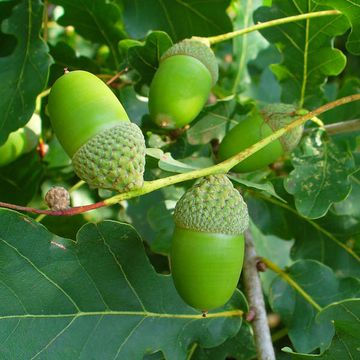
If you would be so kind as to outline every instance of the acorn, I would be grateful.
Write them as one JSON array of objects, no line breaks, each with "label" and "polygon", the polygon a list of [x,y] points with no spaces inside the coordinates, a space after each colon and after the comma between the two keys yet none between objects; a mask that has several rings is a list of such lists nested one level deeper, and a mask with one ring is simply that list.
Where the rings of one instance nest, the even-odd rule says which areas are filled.
[{"label": "acorn", "polygon": [[75,173],[92,187],[108,189],[123,192],[142,187],[145,162],[145,140],[139,127],[135,124],[131,123],[123,107],[111,90],[98,78],[94,75],[85,71],[74,71],[63,74],[53,85],[49,96],[48,110],[54,131],[64,149],[71,158]]},{"label": "acorn", "polygon": [[34,149],[38,143],[41,131],[41,120],[38,114],[34,113],[25,127],[19,129],[9,134],[9,136],[5,143],[0,146],[0,166],[4,166],[14,161],[24,154],[28,153]]},{"label": "acorn", "polygon": [[244,238],[243,233],[248,226],[249,220],[247,207],[240,194],[234,187],[226,175],[211,175],[202,179],[186,192],[176,204],[174,215],[175,228],[173,236],[170,255],[171,259],[171,271],[175,286],[179,294],[187,304],[206,313],[207,311],[223,305],[230,299],[237,285],[243,264],[244,250]]},{"label": "acorn", "polygon": [[161,127],[171,129],[183,127],[193,121],[203,108],[208,99],[211,89],[217,81],[218,77],[218,67],[215,55],[208,45],[198,40],[186,39],[170,47],[162,56],[160,60],[159,66],[152,80],[149,93],[149,110],[152,120]]},{"label": "acorn", "polygon": [[[299,111],[294,105],[278,103],[279,104],[270,104],[259,110],[256,108],[244,119],[227,133],[220,145],[218,155],[220,161],[225,160],[242,151],[295,120],[299,116],[304,113],[304,109]],[[281,156],[292,151],[298,144],[302,136],[303,130],[303,126],[298,126],[264,147],[234,167],[232,171],[240,173],[254,171],[262,168],[274,162]]]}]

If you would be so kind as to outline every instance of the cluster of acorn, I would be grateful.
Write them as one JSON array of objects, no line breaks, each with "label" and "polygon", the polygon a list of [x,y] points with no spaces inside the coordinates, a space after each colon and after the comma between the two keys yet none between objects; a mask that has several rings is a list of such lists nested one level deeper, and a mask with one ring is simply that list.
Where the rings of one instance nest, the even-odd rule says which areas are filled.
[{"label": "cluster of acorn", "polygon": [[[179,293],[188,304],[202,311],[206,311],[222,305],[229,300],[237,285],[243,263],[244,245],[243,231],[248,227],[247,207],[239,193],[225,175],[213,175],[202,179],[189,189],[177,203],[174,214],[175,227],[171,252],[171,269],[175,285]],[[49,96],[48,110],[54,132],[67,153],[71,157],[75,173],[92,187],[110,189],[121,192],[142,188],[145,163],[145,140],[139,127],[130,121],[123,107],[111,90],[97,77],[85,71],[74,71],[65,74],[54,83]],[[149,98],[149,112],[154,122],[162,127],[170,129],[183,127],[195,119],[204,106],[218,77],[218,68],[215,56],[209,46],[197,40],[184,40],[170,48],[163,55],[150,87]],[[291,121],[297,110],[290,105],[276,104],[265,107],[260,111],[256,110],[227,134],[220,145],[219,159],[224,160],[257,142]],[[297,128],[267,146],[232,169],[238,172],[246,172],[261,168],[273,162],[286,151],[290,151],[300,140],[302,129]]]}]

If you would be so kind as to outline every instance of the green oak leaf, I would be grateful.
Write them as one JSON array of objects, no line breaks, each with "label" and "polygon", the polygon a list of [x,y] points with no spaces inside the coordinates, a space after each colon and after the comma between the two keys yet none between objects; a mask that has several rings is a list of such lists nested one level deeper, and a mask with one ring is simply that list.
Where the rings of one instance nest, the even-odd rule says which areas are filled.
[{"label": "green oak leaf", "polygon": [[[348,120],[357,119],[360,115],[360,101],[355,101],[332,109],[331,111],[323,113],[321,117],[325,124],[334,123]],[[360,93],[360,79],[357,77],[348,77],[343,80],[338,92],[336,98],[337,99],[347,96],[355,94]],[[351,133],[346,133],[347,138]],[[330,101],[335,99],[328,99]],[[355,134],[356,136],[356,132],[352,132]]]},{"label": "green oak leaf", "polygon": [[9,54],[0,58],[0,76],[1,80],[0,97],[0,145],[5,142],[9,133],[25,125],[33,114],[35,107],[35,101],[37,96],[45,87],[47,82],[50,65],[52,61],[48,53],[48,49],[45,43],[39,36],[42,25],[43,3],[39,0],[26,0],[18,3],[12,10],[11,15],[2,22],[0,31],[4,34],[16,37],[16,45]]},{"label": "green oak leaf", "polygon": [[85,56],[77,56],[75,51],[70,45],[63,41],[59,41],[53,46],[50,45],[50,55],[54,58],[55,64],[51,67],[50,81],[51,83],[59,77],[64,74],[64,68],[66,68],[70,71],[77,70],[83,70],[88,71],[94,74],[100,74],[100,67],[96,62],[89,58]]},{"label": "green oak leaf", "polygon": [[123,27],[122,10],[116,3],[103,0],[82,0],[81,2],[69,0],[52,0],[52,3],[60,5],[64,8],[64,14],[58,20],[58,24],[65,26],[71,25],[75,27],[76,32],[86,39],[99,44],[104,44],[109,48],[114,64],[118,69],[121,64],[122,60],[119,53],[117,45],[120,39],[124,39],[125,35]]},{"label": "green oak leaf", "polygon": [[319,218],[325,215],[331,205],[345,199],[351,190],[351,185],[349,177],[355,170],[354,162],[352,156],[347,152],[340,150],[332,140],[323,135],[323,131],[319,130],[306,137],[293,153],[291,160],[295,169],[289,174],[284,183],[285,188],[290,194],[294,195],[296,208],[301,215],[310,218]]},{"label": "green oak leaf", "polygon": [[[106,221],[96,224],[88,224],[81,228],[75,241],[59,237],[49,232],[41,225],[20,214],[7,210],[0,210],[0,353],[3,358],[33,358],[45,359],[60,358],[65,360],[82,359],[142,359],[144,355],[161,350],[168,359],[185,359],[188,348],[195,341],[205,348],[217,346],[238,332],[241,325],[241,318],[236,310],[240,308],[246,311],[246,302],[238,290],[225,307],[209,314],[207,318],[203,318],[200,313],[189,307],[178,296],[170,276],[157,274],[149,262],[138,234],[130,225],[113,221]],[[31,342],[24,333],[31,334]]]},{"label": "green oak leaf", "polygon": [[[1,43],[0,52],[0,57],[9,56],[7,55],[11,54],[16,46],[16,40],[15,36],[8,34],[3,33],[0,26],[0,45]],[[12,9],[16,4],[17,3],[13,0],[6,1],[2,0],[4,1],[0,1],[0,24],[1,24],[3,20],[9,17],[10,17]]]},{"label": "green oak leaf", "polygon": [[319,321],[325,319],[329,321],[333,321],[335,333],[330,346],[325,351],[318,355],[316,354],[301,354],[292,352],[289,348],[282,349],[291,355],[291,359],[301,359],[305,360],[309,359],[318,360],[331,360],[335,359],[348,360],[352,360],[359,359],[360,345],[360,299],[348,299],[330,305],[325,308],[319,313],[317,317]]},{"label": "green oak leaf", "polygon": [[[289,204],[285,204],[277,200],[264,196],[260,193],[261,199],[247,196],[246,200],[251,218],[259,229],[265,234],[272,234],[284,239],[294,239],[295,242],[291,250],[291,257],[294,259],[312,259],[320,261],[333,269],[339,277],[345,277],[349,276],[360,277],[360,253],[354,244],[356,237],[360,232],[360,224],[358,220],[352,216],[339,214],[329,211],[326,216],[318,220],[313,220],[303,217]],[[287,200],[285,196],[276,188],[278,194]],[[336,231],[333,235],[332,231]]]},{"label": "green oak leaf", "polygon": [[35,150],[27,154],[23,155],[15,161],[0,169],[0,201],[21,205],[28,204],[34,197],[38,190],[45,173],[45,168],[40,159],[36,151]]},{"label": "green oak leaf", "polygon": [[[318,348],[322,350],[326,349],[332,338],[333,334],[333,328],[331,322],[328,318],[316,317],[320,309],[334,302],[353,297],[358,297],[360,294],[360,280],[355,278],[349,278],[338,280],[335,276],[334,272],[328,267],[316,261],[310,260],[299,260],[287,269],[286,274],[303,290],[307,297],[294,289],[289,283],[284,281],[280,276],[276,277],[271,286],[269,294],[269,301],[271,306],[274,311],[280,314],[282,320],[289,330],[288,335],[295,349],[301,352],[311,352]],[[310,299],[317,304],[317,307],[310,302]]]},{"label": "green oak leaf", "polygon": [[313,0],[316,4],[331,6],[340,11],[348,18],[351,24],[352,28],[347,40],[346,47],[348,51],[356,55],[360,55],[360,24],[359,20],[360,16],[360,0]]},{"label": "green oak leaf", "polygon": [[191,359],[194,360],[211,360],[209,359],[223,360],[230,359],[228,358],[239,360],[251,360],[256,358],[256,350],[253,335],[249,323],[244,323],[241,327],[239,332],[233,337],[227,340],[222,344],[214,348],[208,349],[204,349],[198,346]]},{"label": "green oak leaf", "polygon": [[200,2],[196,0],[179,1],[175,0],[150,0],[142,1],[124,0],[124,13],[125,29],[131,38],[144,38],[148,31],[153,30],[161,30],[167,32],[175,42],[192,36],[209,36],[226,33],[232,30],[231,22],[226,12],[226,10],[230,4],[230,0],[204,0]]},{"label": "green oak leaf", "polygon": [[[322,87],[328,76],[337,75],[345,68],[346,58],[341,51],[333,47],[333,37],[344,33],[348,29],[349,24],[345,16],[341,15],[328,16],[304,20],[265,29],[260,32],[270,43],[276,44],[283,56],[282,62],[271,67],[282,86],[282,101],[289,103],[296,103],[301,107],[315,107],[321,103],[323,98],[323,91]],[[290,1],[274,0],[271,7],[262,7],[256,10],[254,14],[255,23],[268,21],[280,18],[329,9],[329,7],[321,6],[306,0]]]},{"label": "green oak leaf", "polygon": [[158,67],[159,61],[161,56],[168,48],[172,46],[172,41],[166,33],[161,31],[155,31],[148,34],[144,42],[129,39],[121,40],[119,44],[120,51],[127,56],[127,60],[129,65],[138,72],[141,78],[139,82],[136,86],[137,90],[140,90],[142,86],[147,85],[149,86]]}]

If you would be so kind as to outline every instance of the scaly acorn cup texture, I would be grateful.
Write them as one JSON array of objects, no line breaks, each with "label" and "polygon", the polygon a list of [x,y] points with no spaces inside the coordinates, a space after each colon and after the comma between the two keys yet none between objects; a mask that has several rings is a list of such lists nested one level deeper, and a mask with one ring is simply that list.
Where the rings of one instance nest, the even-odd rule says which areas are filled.
[{"label": "scaly acorn cup texture", "polygon": [[65,74],[56,81],[51,90],[49,97],[48,109],[53,129],[60,142],[72,160],[75,173],[92,187],[108,189],[122,192],[142,187],[145,162],[145,141],[140,129],[136,124],[131,123],[123,107],[111,90],[98,78],[92,74],[84,71],[74,71]]},{"label": "scaly acorn cup texture", "polygon": [[[218,156],[220,161],[227,159],[236,154],[244,150],[295,120],[304,110],[299,111],[291,104],[271,104],[267,105],[260,110],[256,108],[244,119],[237,125],[228,132],[220,144]],[[303,127],[299,126],[286,133],[278,139],[272,142],[243,161],[234,167],[232,171],[241,173],[248,172],[260,169],[272,163],[284,154],[292,151],[297,145],[302,137]]]},{"label": "scaly acorn cup texture", "polygon": [[172,275],[176,289],[185,302],[191,306],[204,312],[223,305],[230,299],[237,285],[243,264],[244,248],[244,238],[242,234],[248,226],[249,220],[247,207],[240,194],[233,186],[230,180],[224,175],[212,175],[202,179],[186,192],[176,205],[174,216],[175,227],[170,255]]},{"label": "scaly acorn cup texture", "polygon": [[218,77],[218,67],[216,58],[210,47],[198,40],[186,39],[174,45],[161,56],[159,67],[155,74],[150,87],[149,96],[149,109],[152,120],[158,125],[162,127],[171,129],[183,127],[193,121],[203,108],[210,94],[210,91],[217,81]]},{"label": "scaly acorn cup texture", "polygon": [[127,122],[123,122],[116,126],[102,132],[91,139],[78,150],[72,158],[74,170],[79,177],[88,183],[92,187],[116,190],[120,192],[141,188],[143,184],[143,176],[145,165],[145,141],[142,133],[139,127],[135,124]]}]

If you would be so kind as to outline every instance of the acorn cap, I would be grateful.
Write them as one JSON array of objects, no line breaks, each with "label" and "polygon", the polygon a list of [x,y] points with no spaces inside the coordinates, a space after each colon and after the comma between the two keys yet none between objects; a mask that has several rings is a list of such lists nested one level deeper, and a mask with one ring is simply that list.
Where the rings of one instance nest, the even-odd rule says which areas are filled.
[{"label": "acorn cap", "polygon": [[[296,119],[299,115],[298,109],[294,106],[290,104],[274,103],[276,104],[269,104],[262,108],[260,112],[265,122],[270,126],[273,131],[275,131],[287,125]],[[298,126],[283,135],[279,139],[285,152],[290,152],[296,147],[300,140],[302,136],[303,130],[303,126]]]},{"label": "acorn cap", "polygon": [[177,227],[202,232],[235,235],[240,235],[247,229],[249,221],[247,206],[239,192],[233,186],[231,182],[226,175],[221,174],[217,175],[211,175],[203,178],[185,193],[176,204],[174,215],[174,220]]},{"label": "acorn cap", "polygon": [[140,129],[136,124],[128,122],[120,122],[117,126],[103,131],[99,133],[78,149],[72,159],[74,170],[77,175],[92,187],[108,189],[123,192],[143,187],[143,176],[145,164],[145,141],[142,133]]},{"label": "acorn cap", "polygon": [[214,86],[218,79],[218,66],[215,55],[209,46],[200,41],[191,39],[185,39],[169,48],[162,56],[160,60],[161,62],[170,57],[176,55],[184,55],[191,56],[195,58],[201,62],[209,71],[211,75],[212,79],[212,85]]}]

